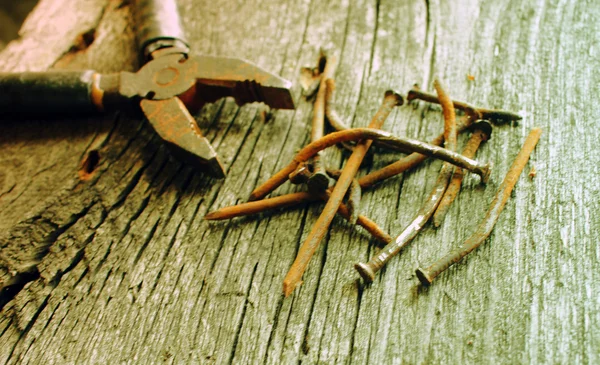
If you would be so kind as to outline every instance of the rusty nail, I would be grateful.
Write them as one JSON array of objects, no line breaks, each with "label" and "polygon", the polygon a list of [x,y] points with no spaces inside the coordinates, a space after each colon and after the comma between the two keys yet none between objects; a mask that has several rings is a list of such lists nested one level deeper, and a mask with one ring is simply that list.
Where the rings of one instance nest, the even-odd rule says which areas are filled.
[{"label": "rusty nail", "polygon": [[[334,79],[330,78],[325,81],[325,85],[326,89],[325,96],[325,115],[327,120],[332,128],[337,131],[346,130],[350,128],[342,120],[334,109],[333,106],[333,96],[335,89],[335,83]],[[346,149],[351,152],[353,151],[354,145],[348,142],[344,142],[339,144]]]},{"label": "rusty nail", "polygon": [[[359,183],[357,178],[354,178],[351,183],[349,188],[347,202],[348,209],[350,216],[349,222],[356,225],[359,214],[360,207],[360,203],[362,198],[362,189]],[[326,169],[328,175],[332,178],[336,180],[341,176],[341,170]]]},{"label": "rusty nail", "polygon": [[[303,274],[312,256],[323,238],[349,187],[372,141],[366,140],[358,143],[345,165],[339,178],[321,214],[301,247],[295,260],[287,274],[284,280],[283,287],[284,296],[289,296],[300,282]],[[382,105],[370,122],[369,127],[374,128],[381,128],[384,122],[387,117],[395,107],[403,103],[403,99],[398,93],[388,90],[385,95]]]},{"label": "rusty nail", "polygon": [[[457,166],[465,168],[474,173],[478,174],[481,178],[481,183],[487,183],[491,170],[491,166],[489,163],[483,164],[471,159],[465,157],[455,152],[423,142],[407,139],[405,139],[389,136],[380,138],[379,140],[384,141],[397,148],[416,152],[430,156],[432,156],[453,164]],[[410,143],[410,147],[406,142]]]},{"label": "rusty nail", "polygon": [[[387,233],[373,221],[367,217],[363,215],[358,215],[356,220],[356,224],[364,228],[368,232],[375,238],[382,243],[387,244],[392,241],[392,237]],[[341,203],[337,212],[349,222],[351,218],[351,214],[348,206],[342,203]],[[331,191],[329,189],[324,192],[318,194],[323,201],[327,202],[331,195]]]},{"label": "rusty nail", "polygon": [[519,153],[515,159],[498,190],[496,195],[485,217],[471,236],[459,247],[451,251],[446,255],[425,269],[419,268],[415,271],[418,278],[423,285],[430,285],[436,277],[452,265],[458,262],[472,251],[481,245],[490,234],[496,223],[521,173],[536,145],[539,140],[542,130],[538,128],[534,128],[529,134]]},{"label": "rusty nail", "polygon": [[337,169],[335,169],[327,168],[326,171],[329,177],[337,181],[339,178],[341,174],[341,170]]},{"label": "rusty nail", "polygon": [[[452,175],[453,167],[450,163],[445,162],[441,169],[433,189],[413,220],[395,240],[386,246],[366,263],[359,263],[355,264],[355,268],[361,276],[367,282],[372,282],[376,274],[389,260],[400,252],[423,228],[434,212],[438,205]],[[447,95],[440,83],[436,80],[434,84],[440,100],[443,109],[444,119],[444,133],[447,147],[452,150],[456,148],[456,136],[457,132],[454,107],[452,101]]]},{"label": "rusty nail", "polygon": [[362,190],[356,178],[352,180],[349,190],[348,197],[348,207],[350,211],[350,223],[355,224],[357,221],[359,214],[362,195]]},{"label": "rusty nail", "polygon": [[[466,169],[481,176],[481,181],[485,183],[489,177],[491,169],[490,164],[483,164],[471,159],[466,158],[459,154],[431,144],[412,139],[392,136],[390,133],[370,128],[354,128],[343,131],[331,133],[316,141],[311,143],[300,150],[289,164],[276,173],[251,193],[249,200],[256,200],[261,199],[281,185],[289,178],[289,174],[293,172],[299,164],[306,161],[319,151],[341,142],[363,140],[377,140],[384,141],[391,146],[400,151],[404,152],[409,151],[437,158],[451,163],[455,165]],[[359,181],[364,188],[363,183]]]},{"label": "rusty nail", "polygon": [[[225,207],[209,213],[203,218],[206,220],[220,220],[231,219],[237,217],[253,215],[270,210],[289,207],[318,200],[327,201],[330,193],[328,190],[315,195],[307,192],[291,193],[276,197],[251,202],[243,203],[233,206]],[[358,215],[356,223],[362,227],[375,238],[384,244],[391,242],[392,238],[372,220],[362,215]],[[345,204],[341,204],[338,213],[347,220],[350,220],[350,214],[349,209]]]},{"label": "rusty nail", "polygon": [[[333,96],[335,89],[335,82],[333,78],[328,78],[325,83],[326,90],[325,95],[325,115],[329,123],[334,130],[339,131],[350,129],[347,125],[339,116],[335,110],[333,106]],[[383,142],[375,140],[373,141],[373,145],[390,149],[395,149],[392,147],[387,145]],[[353,151],[354,145],[350,143],[345,142],[340,144],[341,146],[350,151]]]},{"label": "rusty nail", "polygon": [[282,208],[306,202],[317,201],[319,198],[307,192],[299,192],[297,193],[293,193],[258,201],[244,203],[233,206],[225,207],[207,214],[204,218],[206,220],[219,220],[230,219],[236,217],[257,214],[271,209]]},{"label": "rusty nail", "polygon": [[[417,166],[429,157],[429,156],[420,153],[414,152],[393,163],[359,178],[359,182],[363,190],[366,189],[386,179],[402,173]],[[466,130],[472,124],[472,119],[468,117],[463,117],[461,123],[457,123],[457,132],[460,133]],[[430,145],[441,146],[444,141],[444,132],[429,142]]]},{"label": "rusty nail", "polygon": [[[311,143],[323,137],[324,133],[325,106],[326,86],[325,81],[334,75],[338,59],[334,56],[329,56],[324,59],[325,61],[324,69],[321,75],[320,80],[319,89],[314,103],[312,124],[311,137]],[[313,170],[312,175],[308,178],[307,185],[310,192],[318,192],[327,189],[329,182],[325,169],[321,160],[321,154],[319,151],[312,159]]]},{"label": "rusty nail", "polygon": [[[434,227],[439,227],[448,211],[451,204],[455,199],[460,189],[461,184],[464,177],[464,172],[461,168],[456,168],[449,184],[440,203],[435,212],[433,218]],[[463,150],[462,155],[469,158],[474,158],[476,152],[482,142],[491,139],[492,125],[487,121],[481,120],[472,125],[473,132],[470,138],[467,142]]]},{"label": "rusty nail", "polygon": [[325,169],[321,160],[321,155],[315,155],[312,160],[314,172],[308,178],[306,183],[308,187],[309,191],[314,192],[322,191],[326,189],[329,185],[329,180],[325,172]]},{"label": "rusty nail", "polygon": [[326,89],[325,90],[325,115],[332,128],[337,131],[344,130],[350,128],[341,119],[335,110],[333,106],[333,97],[335,89],[335,80],[332,78],[328,78],[325,82]]},{"label": "rusty nail", "polygon": [[447,94],[439,81],[435,79],[434,86],[438,95],[439,102],[442,106],[442,110],[444,117],[444,143],[446,148],[452,151],[456,151],[457,137],[457,133],[456,120],[455,109],[452,101]]},{"label": "rusty nail", "polygon": [[[460,101],[453,101],[454,107],[464,112],[474,120],[483,119],[493,120],[503,122],[519,121],[523,118],[515,113],[503,110],[483,108],[476,107],[468,103]],[[438,99],[435,95],[421,91],[417,88],[413,87],[407,94],[407,101],[411,101],[417,99],[433,103],[439,103]]]}]

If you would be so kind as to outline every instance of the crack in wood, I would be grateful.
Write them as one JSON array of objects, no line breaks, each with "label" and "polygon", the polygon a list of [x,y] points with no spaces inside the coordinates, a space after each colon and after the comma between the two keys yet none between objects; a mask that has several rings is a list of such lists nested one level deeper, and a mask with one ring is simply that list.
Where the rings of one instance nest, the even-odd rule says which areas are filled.
[{"label": "crack in wood", "polygon": [[[596,50],[586,42],[599,26],[591,21],[600,8],[583,2],[461,1],[453,5],[429,1],[402,6],[388,0],[380,0],[376,31],[364,15],[376,12],[374,0],[334,3],[275,0],[229,4],[214,9],[214,4],[181,0],[193,47],[210,53],[239,54],[291,79],[320,43],[332,45],[343,54],[338,74],[340,111],[358,126],[369,113],[367,102],[385,86],[406,90],[416,80],[426,87],[433,73],[440,73],[463,98],[492,106],[521,106],[528,112],[521,130],[502,129],[483,156],[495,162],[500,177],[524,131],[535,123],[552,132],[540,145],[536,159],[537,177],[517,187],[514,202],[489,246],[427,291],[414,289],[416,280],[408,274],[415,262],[428,261],[454,237],[466,235],[488,195],[487,189],[473,189],[471,180],[448,221],[462,224],[424,232],[414,249],[410,249],[372,286],[352,288],[339,282],[355,259],[373,250],[360,235],[333,229],[320,267],[312,268],[311,285],[290,301],[278,295],[283,274],[312,207],[286,213],[279,224],[268,215],[227,225],[209,224],[200,219],[209,208],[236,200],[306,141],[305,127],[311,108],[300,103],[297,112],[277,112],[266,127],[258,125],[252,107],[239,109],[225,102],[205,108],[213,119],[202,123],[223,154],[232,156],[227,180],[215,182],[174,163],[144,122],[122,116],[99,150],[104,160],[89,183],[59,183],[60,189],[41,198],[52,200],[68,189],[56,209],[85,203],[81,191],[94,190],[99,212],[90,210],[51,244],[52,254],[64,254],[71,266],[51,265],[50,253],[36,267],[51,286],[44,287],[41,280],[30,281],[0,313],[0,359],[9,363],[162,361],[167,351],[171,362],[287,363],[292,362],[412,363],[471,362],[598,362],[594,349],[597,303],[590,295],[598,282],[598,256],[593,237],[595,223],[600,222],[594,200],[599,182],[590,177],[598,169],[569,166],[568,159],[600,165],[593,148],[598,133],[593,123],[597,108],[590,96],[599,80],[579,54],[594,57]],[[364,197],[371,214],[392,232],[399,229],[406,212],[423,197],[434,170],[426,168],[379,186],[377,194]],[[35,26],[30,25],[24,37],[0,55],[3,70],[19,67],[44,70],[52,60],[40,54],[66,49],[49,29],[31,44]],[[414,134],[425,140],[437,130],[431,116],[437,109],[417,105],[416,111],[399,110],[392,132]],[[86,53],[108,57],[135,52],[130,28],[120,29],[119,41],[109,47],[100,33]],[[61,9],[64,14],[77,14],[83,3],[96,19],[99,0],[81,0]],[[111,3],[97,28],[125,26],[113,20],[119,1]],[[156,231],[132,270],[131,262],[146,234],[156,223]],[[90,27],[90,15],[81,13],[80,29],[64,37],[68,41]],[[87,139],[68,150],[79,158],[92,146]],[[59,175],[60,164],[35,178],[34,183]],[[58,14],[34,14],[31,21],[43,25]],[[8,306],[19,312],[17,301],[26,308],[19,320],[7,315]],[[129,287],[141,284],[135,303],[127,301]],[[465,74],[477,71],[476,88],[465,84]],[[327,157],[336,163],[344,160],[340,152],[332,150]],[[36,206],[34,214],[45,218],[51,208]],[[33,224],[41,235],[57,227]],[[418,123],[409,129],[397,123],[413,118]],[[24,149],[53,139],[28,140]],[[25,193],[19,201],[30,203],[33,197]],[[556,98],[563,88],[576,91]],[[1,153],[13,142],[3,139]],[[18,326],[30,328],[22,337]],[[586,175],[586,191],[579,186]],[[97,64],[109,69],[108,60]],[[11,223],[8,232],[19,228]]]}]

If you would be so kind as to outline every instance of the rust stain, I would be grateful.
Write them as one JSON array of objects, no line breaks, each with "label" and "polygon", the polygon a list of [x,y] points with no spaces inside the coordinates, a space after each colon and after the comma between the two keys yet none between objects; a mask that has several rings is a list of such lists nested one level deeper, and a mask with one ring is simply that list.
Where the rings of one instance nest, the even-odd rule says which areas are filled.
[{"label": "rust stain", "polygon": [[532,166],[528,175],[531,180],[533,180],[533,177],[534,179],[537,173],[536,168],[535,170],[535,166]]}]

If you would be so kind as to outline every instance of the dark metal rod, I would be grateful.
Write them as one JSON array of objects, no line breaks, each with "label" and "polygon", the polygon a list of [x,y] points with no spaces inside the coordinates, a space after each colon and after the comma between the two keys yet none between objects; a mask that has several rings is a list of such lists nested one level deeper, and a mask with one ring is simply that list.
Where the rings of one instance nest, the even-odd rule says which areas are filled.
[{"label": "dark metal rod", "polygon": [[542,130],[538,128],[534,128],[530,133],[500,186],[494,199],[485,217],[476,230],[462,245],[452,250],[446,255],[425,269],[419,267],[416,271],[417,276],[423,285],[430,285],[436,277],[452,265],[458,262],[472,251],[481,245],[491,233],[522,171],[541,136]]}]

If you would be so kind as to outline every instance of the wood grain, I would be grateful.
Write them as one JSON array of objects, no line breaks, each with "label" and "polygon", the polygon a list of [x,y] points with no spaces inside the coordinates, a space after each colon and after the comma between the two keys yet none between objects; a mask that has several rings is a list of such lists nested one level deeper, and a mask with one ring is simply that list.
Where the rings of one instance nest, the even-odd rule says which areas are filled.
[{"label": "wood grain", "polygon": [[[209,2],[181,0],[180,5],[193,50],[207,54],[242,57],[295,82],[296,111],[273,111],[273,118],[265,122],[260,104],[237,107],[231,99],[208,105],[196,116],[201,129],[215,147],[228,171],[226,180],[212,180],[175,161],[140,116],[123,113],[77,120],[1,122],[0,126],[0,281],[19,284],[3,290],[0,317],[0,362],[5,363],[349,363],[596,363],[600,361],[600,254],[597,231],[600,226],[600,155],[597,151],[600,79],[597,69],[600,6],[593,2],[457,0],[449,2],[345,1],[336,2],[268,0]],[[468,177],[440,229],[427,228],[381,272],[372,286],[362,286],[352,265],[373,255],[378,245],[363,231],[337,217],[305,273],[302,287],[285,300],[279,288],[298,248],[320,213],[320,204],[226,222],[204,222],[206,212],[244,200],[255,187],[284,165],[310,139],[311,101],[302,100],[298,79],[300,67],[314,64],[321,46],[340,58],[336,76],[336,110],[352,126],[365,126],[377,109],[383,92],[390,87],[405,93],[416,82],[429,91],[434,77],[443,81],[452,97],[483,106],[519,111],[524,117],[518,125],[497,127],[491,140],[479,150],[477,159],[495,164],[489,184],[481,186],[478,177]],[[0,71],[91,68],[104,72],[137,68],[129,2],[112,0],[42,0],[21,29],[21,37],[0,52]],[[487,243],[447,271],[430,288],[421,288],[413,272],[470,235],[481,218],[529,130],[536,125],[545,132],[525,171],[535,166],[535,178],[523,174]],[[430,190],[441,163],[428,161],[420,168],[390,180],[363,195],[362,211],[392,234],[401,232]],[[440,107],[417,103],[397,108],[383,128],[399,135],[428,141],[444,129]],[[99,150],[100,163],[89,181],[78,180],[79,163],[90,149]],[[398,155],[383,153],[366,160],[362,174],[392,162]],[[94,43],[84,50],[72,49],[78,35],[96,28]],[[322,159],[338,169],[346,158],[339,150],[328,150]],[[286,183],[275,194],[299,190]]]}]

